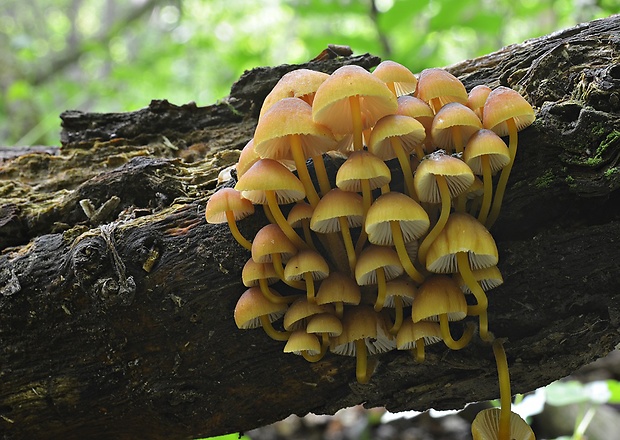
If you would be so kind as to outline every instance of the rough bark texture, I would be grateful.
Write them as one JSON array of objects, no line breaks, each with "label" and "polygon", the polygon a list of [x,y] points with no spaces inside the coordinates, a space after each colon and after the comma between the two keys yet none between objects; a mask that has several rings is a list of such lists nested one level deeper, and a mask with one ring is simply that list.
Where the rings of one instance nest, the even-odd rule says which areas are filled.
[{"label": "rough bark texture", "polygon": [[[202,108],[190,104],[179,107],[157,100],[141,111],[124,114],[63,113],[62,148],[4,159],[0,171],[0,404],[0,433],[6,438],[190,438],[245,430],[281,419],[292,413],[329,413],[360,402],[393,410],[462,407],[466,402],[498,397],[493,357],[489,346],[479,342],[455,353],[437,345],[429,349],[426,364],[415,364],[408,353],[392,352],[375,360],[376,370],[370,385],[356,384],[354,360],[331,355],[314,365],[282,352],[282,344],[271,340],[260,331],[237,330],[231,313],[243,289],[239,273],[249,254],[236,244],[225,226],[208,225],[204,219],[204,207],[216,184],[219,170],[235,162],[240,149],[252,135],[262,98],[282,74],[298,65],[248,71],[234,87],[228,102]],[[496,335],[506,337],[514,392],[525,392],[546,384],[609,352],[620,340],[620,259],[617,255],[620,242],[620,16],[612,16],[449,67],[469,88],[477,84],[504,85],[520,90],[537,109],[537,122],[520,135],[519,150],[500,218],[494,229],[505,284],[490,294],[490,327]],[[345,62],[376,66],[376,58],[364,55],[309,65],[329,72]],[[258,213],[239,226],[249,236],[266,222]]]}]

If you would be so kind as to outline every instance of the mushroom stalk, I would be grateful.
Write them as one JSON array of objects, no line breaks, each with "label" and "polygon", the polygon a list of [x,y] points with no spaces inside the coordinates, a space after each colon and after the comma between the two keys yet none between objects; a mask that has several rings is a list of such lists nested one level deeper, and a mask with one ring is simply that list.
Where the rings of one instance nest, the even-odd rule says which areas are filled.
[{"label": "mushroom stalk", "polygon": [[361,116],[361,110],[360,106],[359,95],[349,96],[349,101],[351,112],[352,117],[353,133],[353,142],[355,151],[361,151],[363,148],[363,142],[362,138],[363,130],[363,126]]},{"label": "mushroom stalk", "polygon": [[510,440],[511,399],[511,392],[509,372],[506,354],[503,345],[503,339],[495,339],[492,345],[497,367],[500,392],[500,403],[501,407],[500,414],[498,436],[498,440]]},{"label": "mushroom stalk", "polygon": [[412,352],[414,355],[416,362],[420,363],[424,362],[425,358],[425,345],[424,338],[419,338],[421,339],[416,340],[415,351],[415,353]]},{"label": "mushroom stalk", "polygon": [[291,333],[287,331],[279,331],[274,328],[267,315],[261,315],[260,319],[262,326],[267,335],[273,339],[279,341],[287,341]]},{"label": "mushroom stalk", "polygon": [[329,181],[327,172],[323,158],[322,154],[318,154],[320,155],[312,156],[314,167],[319,185],[320,191],[323,196],[331,190],[331,185]]},{"label": "mushroom stalk", "polygon": [[305,282],[290,280],[286,280],[284,273],[284,269],[282,263],[281,254],[272,254],[272,263],[275,271],[281,281],[282,281],[291,287],[301,290],[305,290],[306,286]]},{"label": "mushroom stalk", "polygon": [[308,303],[312,304],[316,304],[314,279],[313,278],[312,273],[308,272],[307,272],[303,274],[306,285],[307,299]]},{"label": "mushroom stalk", "polygon": [[386,279],[385,272],[382,266],[376,269],[377,284],[378,286],[377,298],[374,306],[374,310],[378,312],[382,310],[385,300],[387,292]]},{"label": "mushroom stalk", "polygon": [[[363,218],[365,223],[366,217],[372,203],[372,193],[370,187],[370,182],[364,179],[360,181],[362,191],[363,209]],[[360,234],[356,243],[355,249],[356,253],[360,253],[367,239],[367,234],[365,230],[365,225],[363,222]]]},{"label": "mushroom stalk", "polygon": [[319,197],[311,179],[306,164],[306,160],[303,152],[303,148],[301,143],[301,139],[299,135],[289,135],[291,147],[291,151],[297,170],[299,178],[304,186],[307,198],[312,207],[316,206],[319,200]]},{"label": "mushroom stalk", "polygon": [[413,178],[413,174],[411,169],[409,155],[405,151],[399,138],[395,136],[390,138],[390,143],[394,152],[396,155],[403,173],[403,177],[405,182],[405,186],[407,195],[417,201],[419,201],[415,192]]},{"label": "mushroom stalk", "polygon": [[367,384],[370,378],[368,373],[367,350],[366,344],[364,339],[359,339],[355,341],[356,351],[356,377],[358,382],[362,384]]},{"label": "mushroom stalk", "polygon": [[298,299],[300,295],[283,296],[275,294],[268,286],[268,283],[266,279],[259,279],[259,285],[262,293],[270,302],[275,303],[291,303]]},{"label": "mushroom stalk", "polygon": [[506,120],[509,133],[509,150],[511,161],[502,169],[496,189],[495,195],[488,219],[485,225],[489,230],[493,226],[499,215],[503,198],[509,177],[516,155],[518,142],[516,125],[513,118]]},{"label": "mushroom stalk", "polygon": [[453,339],[450,331],[448,319],[447,314],[444,313],[439,315],[440,321],[440,326],[442,338],[447,347],[453,350],[459,350],[465,347],[470,341],[473,335],[475,327],[472,323],[468,323],[461,337],[457,340]]},{"label": "mushroom stalk", "polygon": [[441,213],[437,222],[433,228],[424,239],[420,245],[418,251],[418,259],[424,267],[426,264],[426,256],[428,249],[432,243],[442,231],[448,219],[450,211],[450,204],[451,200],[449,188],[445,177],[441,175],[436,175],[435,177],[439,189],[441,200]]},{"label": "mushroom stalk", "polygon": [[233,211],[225,211],[226,217],[231,232],[233,236],[241,246],[251,251],[251,242],[246,239],[241,233],[238,228],[235,220]]},{"label": "mushroom stalk", "polygon": [[357,256],[354,248],[350,231],[346,217],[339,217],[338,219],[348,259],[351,274],[354,274],[357,258]]},{"label": "mushroom stalk", "polygon": [[401,296],[394,296],[395,314],[395,319],[393,324],[389,331],[390,334],[395,335],[397,334],[402,325],[403,319],[403,302]]},{"label": "mushroom stalk", "polygon": [[405,247],[402,232],[398,221],[390,221],[390,226],[392,234],[394,238],[394,244],[401,263],[404,269],[409,276],[420,285],[423,282],[425,278],[414,266],[409,256]]},{"label": "mushroom stalk", "polygon": [[267,190],[265,193],[267,200],[269,209],[276,223],[295,246],[301,249],[308,249],[308,245],[304,242],[286,220],[276,200],[275,192],[271,190]]},{"label": "mushroom stalk", "polygon": [[456,252],[456,258],[459,272],[468,287],[475,296],[477,303],[475,306],[468,306],[468,315],[479,315],[480,335],[481,339],[488,340],[488,321],[487,317],[488,299],[484,291],[476,279],[469,265],[468,252]]},{"label": "mushroom stalk", "polygon": [[492,198],[492,180],[491,171],[489,163],[489,158],[486,154],[481,157],[481,162],[483,174],[483,196],[482,203],[478,217],[478,220],[483,224],[485,224],[488,216]]}]

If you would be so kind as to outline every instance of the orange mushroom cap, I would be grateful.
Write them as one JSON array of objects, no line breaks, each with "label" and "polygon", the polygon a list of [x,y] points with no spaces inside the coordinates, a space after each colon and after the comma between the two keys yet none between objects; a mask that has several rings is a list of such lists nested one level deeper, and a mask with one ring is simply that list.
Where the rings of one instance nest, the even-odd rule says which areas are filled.
[{"label": "orange mushroom cap", "polygon": [[402,95],[407,95],[414,92],[417,84],[417,79],[413,73],[406,67],[396,62],[389,60],[385,60],[378,65],[373,72],[373,75],[385,82],[393,93],[398,97]]}]

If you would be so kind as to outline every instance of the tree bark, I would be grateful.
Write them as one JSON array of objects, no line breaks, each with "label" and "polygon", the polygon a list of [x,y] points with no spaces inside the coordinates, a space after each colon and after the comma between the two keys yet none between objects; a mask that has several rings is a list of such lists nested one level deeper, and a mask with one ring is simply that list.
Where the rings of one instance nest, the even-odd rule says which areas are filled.
[{"label": "tree bark", "polygon": [[[205,203],[216,188],[218,172],[236,161],[240,149],[251,138],[262,99],[283,73],[303,66],[329,72],[346,62],[372,67],[379,61],[369,55],[248,71],[233,87],[228,101],[204,108],[154,101],[142,111],[120,114],[63,113],[62,148],[4,158],[0,170],[0,410],[0,431],[4,438],[193,438],[246,430],[282,419],[290,414],[327,413],[362,402],[369,406],[386,406],[390,411],[459,408],[470,402],[499,396],[492,349],[479,341],[456,353],[438,344],[428,348],[426,363],[416,365],[407,352],[392,352],[370,360],[376,369],[369,385],[355,382],[355,361],[330,354],[314,365],[282,352],[283,343],[272,341],[260,330],[240,331],[231,316],[243,288],[239,272],[250,255],[233,240],[226,226],[205,223]],[[504,284],[490,292],[490,329],[505,338],[514,392],[527,392],[562,377],[612,350],[620,340],[620,190],[620,38],[620,16],[611,16],[448,67],[469,89],[478,84],[510,86],[522,92],[537,111],[537,122],[519,135],[519,150],[499,220],[492,231],[498,245]],[[238,226],[250,237],[267,221],[259,212]]]}]

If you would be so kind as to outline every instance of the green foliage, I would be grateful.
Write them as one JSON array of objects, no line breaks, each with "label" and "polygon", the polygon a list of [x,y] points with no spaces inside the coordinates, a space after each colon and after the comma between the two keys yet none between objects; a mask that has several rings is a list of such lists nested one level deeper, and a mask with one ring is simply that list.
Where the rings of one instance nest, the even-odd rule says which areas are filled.
[{"label": "green foliage", "polygon": [[67,109],[104,112],[131,111],[148,105],[151,99],[167,99],[177,104],[193,101],[200,105],[208,105],[227,95],[231,85],[245,69],[263,65],[304,62],[314,57],[330,43],[350,45],[356,53],[369,52],[400,62],[414,71],[445,65],[493,51],[503,46],[612,13],[616,2],[604,0],[586,8],[570,0],[541,1],[479,0],[268,0],[258,2],[251,0],[146,0],[142,2],[127,2],[120,0],[31,0],[26,8],[19,0],[5,0],[0,11],[0,56],[3,61],[0,71],[0,145],[57,144],[59,125],[58,114]]}]

